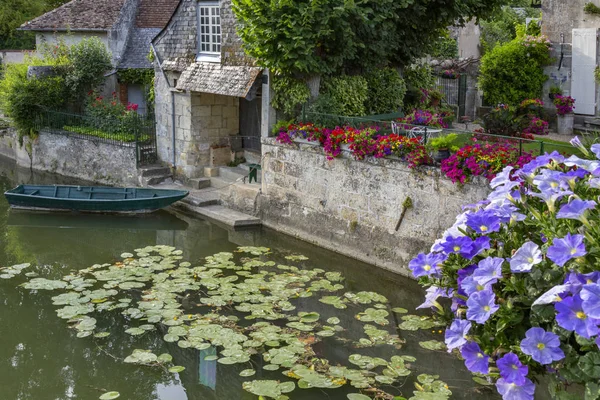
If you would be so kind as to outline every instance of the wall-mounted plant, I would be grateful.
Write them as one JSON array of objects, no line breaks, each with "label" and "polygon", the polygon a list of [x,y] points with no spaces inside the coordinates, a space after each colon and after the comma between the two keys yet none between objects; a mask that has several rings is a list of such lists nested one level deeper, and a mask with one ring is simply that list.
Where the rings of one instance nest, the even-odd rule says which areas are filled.
[{"label": "wall-mounted plant", "polygon": [[549,96],[552,100],[557,96],[562,95],[562,89],[558,86],[552,86],[549,90]]},{"label": "wall-mounted plant", "polygon": [[600,66],[596,66],[594,73],[594,75],[596,83],[600,83]]},{"label": "wall-mounted plant", "polygon": [[587,14],[596,15],[600,15],[600,7],[599,7],[593,3],[589,2],[585,4],[584,8],[584,12]]}]

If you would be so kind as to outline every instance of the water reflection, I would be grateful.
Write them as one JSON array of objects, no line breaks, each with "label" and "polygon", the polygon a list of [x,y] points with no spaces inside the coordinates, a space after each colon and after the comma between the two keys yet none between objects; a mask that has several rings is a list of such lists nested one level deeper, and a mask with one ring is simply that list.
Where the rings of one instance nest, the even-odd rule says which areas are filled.
[{"label": "water reflection", "polygon": [[[209,352],[181,348],[162,339],[164,332],[158,331],[136,337],[125,334],[124,330],[139,323],[130,323],[117,312],[97,314],[98,330],[112,332],[106,339],[76,339],[76,332],[57,316],[49,292],[31,292],[15,287],[23,278],[0,282],[0,399],[96,399],[105,391],[118,390],[124,400],[217,400],[256,399],[242,389],[242,382],[249,379],[238,375],[250,365],[223,365],[203,359]],[[231,231],[189,216],[158,213],[142,217],[123,217],[70,214],[35,214],[9,211],[5,198],[0,195],[0,266],[31,261],[42,276],[63,276],[72,270],[85,268],[96,263],[114,262],[123,252],[150,245],[170,245],[183,250],[185,259],[194,262],[221,251],[232,251],[238,246],[266,246],[279,250],[272,259],[285,264],[285,255],[304,254],[310,258],[300,266],[341,272],[345,277],[345,291],[376,291],[386,296],[392,305],[412,309],[421,302],[422,293],[416,283],[387,272],[267,230],[252,230]],[[419,360],[413,374],[423,373],[438,374],[448,383],[458,399],[497,398],[489,392],[479,393],[460,361],[444,352],[429,352],[418,347],[418,341],[442,338],[438,332],[400,333],[408,342],[398,353],[414,355]],[[353,318],[358,309],[337,310],[318,302],[316,297],[299,299],[296,311],[318,311],[324,319],[336,315],[353,339],[363,335],[362,323]],[[78,183],[70,180],[19,169],[0,159],[0,190],[4,191],[22,183]],[[175,364],[187,369],[178,375],[169,373],[162,369],[126,364],[121,360],[135,349],[151,349],[156,354],[167,352],[173,355]],[[356,350],[339,344],[332,338],[327,338],[315,348],[321,356],[342,363]],[[345,393],[357,391],[348,388],[327,391],[298,389],[290,394],[290,399],[346,399]],[[253,361],[257,374],[250,379],[283,379],[281,372],[262,371],[263,360],[256,356]],[[360,352],[389,359],[393,348],[382,346]],[[412,384],[409,378],[402,387],[385,389],[392,392],[411,396]],[[399,323],[392,318],[392,326]]]}]

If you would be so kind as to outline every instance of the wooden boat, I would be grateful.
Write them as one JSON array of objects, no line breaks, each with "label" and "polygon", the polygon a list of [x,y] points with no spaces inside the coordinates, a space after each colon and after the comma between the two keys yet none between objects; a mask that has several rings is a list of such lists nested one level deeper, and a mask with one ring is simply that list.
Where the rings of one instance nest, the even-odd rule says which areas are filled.
[{"label": "wooden boat", "polygon": [[21,185],[4,193],[11,207],[20,208],[50,210],[64,210],[88,212],[103,212],[107,213],[118,212],[149,212],[163,208],[189,195],[188,191],[142,188],[122,188],[87,186],[69,186],[57,185],[53,186],[37,185]]}]

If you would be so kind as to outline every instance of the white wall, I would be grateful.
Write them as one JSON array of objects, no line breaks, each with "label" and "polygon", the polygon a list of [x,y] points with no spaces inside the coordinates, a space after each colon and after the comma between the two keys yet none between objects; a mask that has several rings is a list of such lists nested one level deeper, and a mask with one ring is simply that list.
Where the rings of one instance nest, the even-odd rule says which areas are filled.
[{"label": "white wall", "polygon": [[99,38],[109,51],[108,40],[108,36],[107,32],[92,32],[88,33],[82,32],[46,32],[38,32],[36,35],[36,47],[39,53],[40,47],[45,43],[51,45],[55,45],[62,39],[66,45],[72,45],[78,43],[82,40],[88,38],[95,37]]},{"label": "white wall", "polygon": [[0,57],[3,63],[7,64],[16,63],[23,63],[27,54],[32,54],[36,51],[28,50],[0,50]]}]

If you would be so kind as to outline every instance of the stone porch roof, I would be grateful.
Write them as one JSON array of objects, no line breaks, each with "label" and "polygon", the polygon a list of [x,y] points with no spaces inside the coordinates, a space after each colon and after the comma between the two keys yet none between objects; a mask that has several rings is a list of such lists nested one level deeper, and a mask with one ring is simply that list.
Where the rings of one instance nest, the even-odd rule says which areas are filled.
[{"label": "stone porch roof", "polygon": [[20,30],[45,31],[107,31],[116,23],[118,19],[125,0],[73,0],[65,4],[22,25]]},{"label": "stone porch roof", "polygon": [[187,67],[183,72],[178,81],[177,85],[177,89],[196,92],[209,93],[244,98],[248,96],[256,80],[262,71],[262,69],[257,67],[239,66],[225,66],[217,63],[199,62],[195,62]]}]

